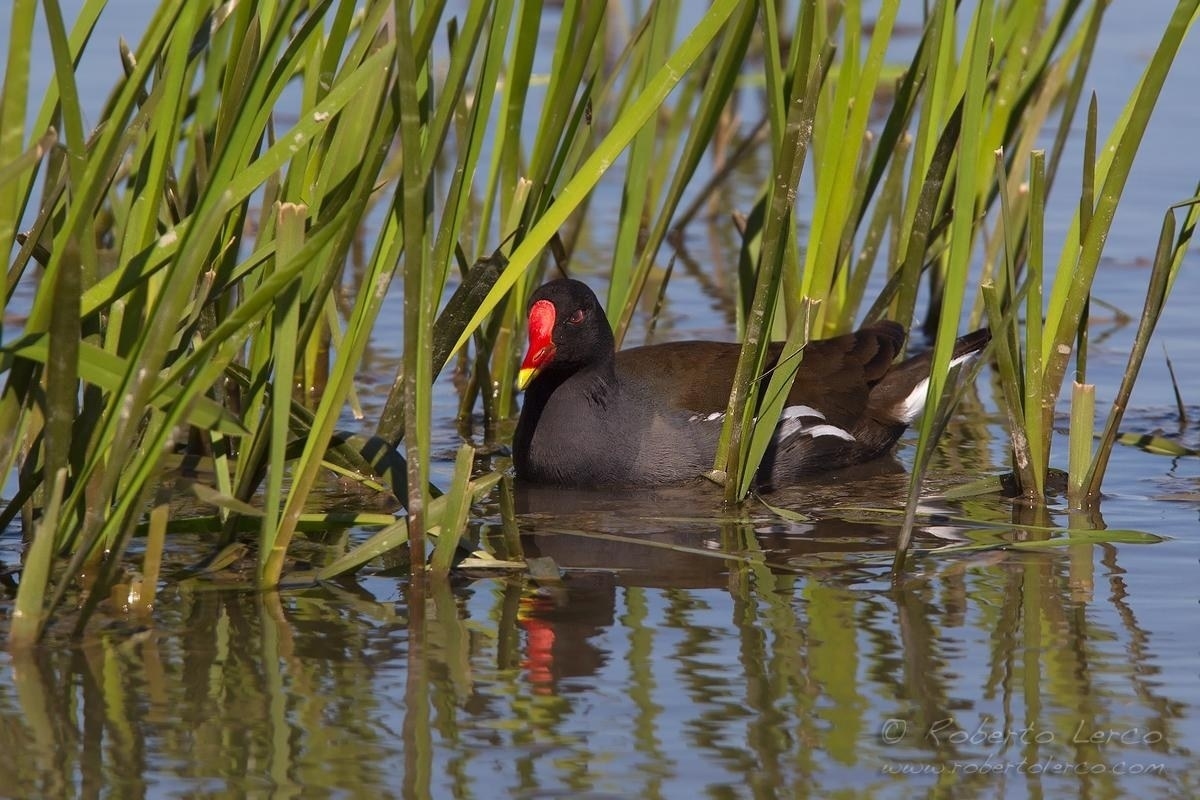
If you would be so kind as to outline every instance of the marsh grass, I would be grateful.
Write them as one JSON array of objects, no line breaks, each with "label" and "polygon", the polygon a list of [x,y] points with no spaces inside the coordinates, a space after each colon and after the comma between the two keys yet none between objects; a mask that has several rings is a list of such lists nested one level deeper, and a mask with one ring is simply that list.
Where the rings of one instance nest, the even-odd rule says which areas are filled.
[{"label": "marsh grass", "polygon": [[[106,3],[90,0],[68,25],[55,3],[14,0],[0,113],[0,236],[9,247],[6,311],[19,285],[37,286],[21,331],[2,342],[4,393],[0,400],[0,467],[17,485],[0,522],[23,521],[29,545],[10,639],[32,642],[69,592],[81,598],[75,628],[122,582],[126,550],[134,534],[146,533],[141,578],[153,585],[172,531],[195,525],[216,531],[214,553],[235,552],[255,530],[254,581],[263,588],[281,585],[295,532],[317,525],[380,528],[311,578],[331,579],[405,544],[419,584],[434,535],[432,574],[443,577],[470,542],[460,541],[472,502],[501,481],[500,472],[475,475],[471,448],[460,450],[451,486],[430,485],[432,385],[447,364],[466,373],[460,413],[482,407],[488,433],[514,412],[513,373],[522,343],[526,297],[544,274],[546,248],[559,240],[568,259],[597,184],[619,163],[624,175],[606,308],[622,340],[652,275],[661,298],[672,271],[657,268],[667,244],[761,137],[769,170],[745,222],[734,284],[742,357],[715,475],[732,503],[745,499],[793,370],[762,376],[765,347],[774,337],[796,352],[807,338],[849,330],[861,316],[913,322],[922,280],[928,281],[935,368],[913,472],[909,528],[925,465],[955,398],[945,365],[982,263],[976,319],[986,310],[995,334],[1023,492],[1038,498],[1052,456],[1049,425],[1109,224],[1158,91],[1200,0],[1180,3],[1142,80],[1085,184],[1079,219],[1045,294],[1041,216],[1082,93],[1105,2],[932,4],[909,65],[885,64],[898,8],[889,3],[869,22],[857,5],[804,0],[790,7],[719,0],[693,18],[679,2],[655,2],[625,28],[605,3],[567,4],[560,10],[512,0],[469,3],[455,16],[440,5],[322,0],[264,3],[164,3],[153,12],[142,40],[122,51],[122,71],[91,130],[73,71],[90,32]],[[403,291],[404,357],[373,436],[338,432],[345,408],[356,406],[355,374],[389,291]],[[315,486],[330,472],[403,502],[406,515],[312,513],[307,507]],[[1195,204],[1177,233],[1165,230],[1130,382],[1195,225]],[[199,495],[211,510],[202,520],[176,518],[162,486],[179,453],[204,461],[212,476]],[[1094,498],[1120,418],[1116,413],[1075,492]],[[32,57],[48,48],[56,68],[39,109],[28,105]],[[558,16],[549,64],[537,53],[549,13]],[[760,93],[762,120],[737,120],[747,92]],[[812,193],[807,236],[800,236],[796,192]],[[1051,121],[1059,131],[1048,160],[1033,147]],[[47,42],[33,35],[38,8],[44,8]],[[510,517],[505,525],[514,555],[520,544]],[[872,128],[871,108],[885,107],[881,128]]]}]

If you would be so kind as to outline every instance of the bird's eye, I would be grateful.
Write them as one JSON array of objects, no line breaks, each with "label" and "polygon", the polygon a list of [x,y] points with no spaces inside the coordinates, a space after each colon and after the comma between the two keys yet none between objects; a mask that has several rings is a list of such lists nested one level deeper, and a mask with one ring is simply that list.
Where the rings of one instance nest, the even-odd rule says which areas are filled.
[{"label": "bird's eye", "polygon": [[573,325],[578,325],[582,323],[585,317],[585,313],[583,309],[576,309],[568,319],[568,322]]}]

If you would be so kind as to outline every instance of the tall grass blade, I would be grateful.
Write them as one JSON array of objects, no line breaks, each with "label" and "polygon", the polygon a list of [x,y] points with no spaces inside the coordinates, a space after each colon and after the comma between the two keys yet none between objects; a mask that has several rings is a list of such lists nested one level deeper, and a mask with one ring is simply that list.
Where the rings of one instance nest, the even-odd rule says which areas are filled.
[{"label": "tall grass blade", "polygon": [[628,107],[545,211],[532,226],[526,236],[511,254],[509,265],[460,335],[453,350],[458,351],[482,323],[486,316],[496,309],[506,294],[530,267],[552,236],[581,204],[637,132],[659,108],[671,90],[721,31],[738,4],[730,0],[720,0],[713,3],[654,76],[647,86]]},{"label": "tall grass blade", "polygon": [[993,17],[991,5],[983,4],[978,7],[972,22],[969,47],[964,56],[967,66],[964,74],[962,132],[953,189],[953,206],[959,216],[950,233],[950,243],[936,339],[934,345],[925,412],[922,418],[912,474],[904,526],[898,541],[893,569],[893,576],[902,573],[905,553],[911,538],[923,476],[935,443],[933,433],[939,419],[948,414],[947,382],[952,351],[965,294],[975,227],[960,217],[965,213],[974,216],[977,200],[978,175],[983,157],[982,145],[983,113],[988,80]]},{"label": "tall grass blade", "polygon": [[415,63],[407,7],[402,3],[397,19],[397,96],[403,164],[399,213],[403,238],[404,312],[405,440],[408,469],[408,506],[410,557],[413,566],[425,563],[425,509],[428,504],[428,485],[430,445],[430,399],[426,389],[432,382],[432,362],[429,348],[432,329],[432,276],[425,249],[427,217],[427,176],[423,169],[422,148],[422,108],[418,100],[416,81],[419,74]]},{"label": "tall grass blade", "polygon": [[1068,464],[1068,499],[1073,506],[1082,507],[1086,498],[1087,473],[1092,460],[1092,445],[1095,422],[1095,385],[1074,383],[1072,392],[1069,431]]},{"label": "tall grass blade", "polygon": [[9,631],[9,645],[15,648],[23,648],[34,644],[41,634],[45,618],[45,595],[49,582],[56,544],[56,533],[67,476],[66,468],[62,468],[52,477],[44,513],[33,536],[31,547],[25,557],[21,580],[18,588]]},{"label": "tall grass blade", "polygon": [[1045,407],[1047,399],[1042,390],[1044,383],[1044,329],[1043,325],[1044,249],[1045,206],[1049,182],[1046,173],[1045,151],[1035,151],[1031,154],[1028,234],[1029,238],[1026,276],[1025,335],[1025,364],[1022,434],[1028,445],[1029,470],[1031,474],[1022,476],[1022,485],[1027,492],[1032,489],[1040,497],[1044,497],[1048,454],[1046,450],[1049,438],[1044,426],[1052,423],[1052,416]]},{"label": "tall grass blade", "polygon": [[444,578],[449,572],[465,527],[472,497],[470,481],[474,460],[475,450],[472,446],[465,444],[458,449],[452,483],[445,496],[447,505],[441,516],[437,534],[437,540],[430,564],[430,572],[431,576]]},{"label": "tall grass blade", "polygon": [[[386,227],[364,277],[362,285],[368,289],[359,293],[348,318],[343,342],[330,371],[329,383],[321,397],[301,455],[294,470],[293,481],[271,552],[259,556],[266,559],[260,571],[260,581],[267,586],[277,585],[281,575],[287,548],[322,464],[323,455],[333,433],[343,402],[349,391],[360,359],[367,345],[371,329],[383,303],[400,246],[394,227]],[[356,98],[353,108],[363,118],[372,120],[373,141],[378,145],[383,137],[382,132],[395,122],[388,96],[390,87],[379,71],[366,71],[373,81],[368,85],[374,90]],[[362,211],[373,188],[373,177],[382,161],[383,148],[378,146],[368,150],[376,156],[374,162],[366,164],[358,176],[353,190],[351,205]],[[396,56],[399,46],[397,40],[388,40],[365,59],[362,69],[350,73],[345,81],[329,93],[331,98],[343,86],[362,76],[367,65],[378,59],[387,61]],[[414,160],[419,152],[418,148],[405,156]],[[404,30],[406,22],[397,27]]]},{"label": "tall grass blade", "polygon": [[[300,286],[298,278],[278,293],[271,317],[270,348],[273,362],[262,366],[273,371],[274,388],[270,395],[268,463],[264,493],[264,513],[259,545],[261,553],[271,553],[275,547],[279,524],[280,505],[283,494],[283,467],[290,435],[290,414],[298,355],[297,344],[300,313]],[[277,257],[279,269],[284,269],[292,259],[297,258],[303,247],[305,222],[308,214],[308,206],[286,202],[277,209]]]},{"label": "tall grass blade", "polygon": [[[725,497],[727,502],[739,502],[747,493],[770,436],[754,435],[758,423],[773,430],[779,418],[778,410],[772,418],[760,415],[757,424],[753,419],[761,386],[757,384],[763,374],[770,337],[769,332],[783,275],[788,238],[796,236],[793,215],[795,193],[803,168],[812,131],[817,100],[831,55],[827,50],[818,60],[807,83],[795,79],[791,86],[792,94],[786,98],[786,123],[773,156],[776,180],[771,186],[767,202],[753,299],[749,312],[729,403],[713,470],[725,476]],[[789,368],[778,374],[772,403],[780,409],[796,373]],[[808,331],[793,331],[791,342],[794,349],[808,339]],[[755,437],[759,443],[753,450],[759,460],[751,460]]]},{"label": "tall grass blade", "polygon": [[1003,310],[999,291],[989,282],[981,286],[985,307],[993,332],[993,354],[1004,399],[1004,409],[1008,418],[1013,467],[1019,485],[1026,491],[1031,487],[1039,485],[1025,423],[1025,410],[1019,359],[1015,335],[1016,321],[1011,307],[1007,313]]},{"label": "tall grass blade", "polygon": [[[57,274],[53,290],[58,300],[51,313],[45,380],[46,387],[44,441],[42,451],[44,455],[43,474],[56,475],[62,470],[69,476],[72,439],[72,430],[78,416],[80,339],[82,335],[79,315],[82,275],[82,265],[73,241],[67,243],[68,252]],[[59,492],[69,492],[70,485],[68,476],[59,488]]]},{"label": "tall grass blade", "polygon": [[[9,28],[3,83],[0,87],[0,244],[6,253],[11,251],[31,184],[31,168],[41,157],[40,153],[31,159],[20,156],[25,149],[25,129],[33,48],[32,43],[38,3],[34,0],[14,0],[10,7]],[[5,287],[6,298],[11,292],[11,285]]]},{"label": "tall grass blade", "polygon": [[757,10],[753,4],[743,4],[723,35],[711,68],[713,79],[706,82],[695,111],[689,120],[688,133],[661,206],[641,248],[640,258],[628,277],[628,297],[614,326],[615,341],[622,342],[632,319],[636,298],[640,296],[655,258],[687,189],[710,143],[736,84],[737,69],[744,59],[753,33]]},{"label": "tall grass blade", "polygon": [[1113,218],[1139,145],[1171,65],[1185,35],[1195,20],[1200,0],[1181,0],[1176,7],[1129,103],[1124,109],[1103,149],[1097,167],[1097,180],[1101,188],[1081,247],[1075,246],[1083,226],[1082,216],[1077,216],[1067,236],[1048,305],[1045,326],[1052,334],[1043,344],[1043,359],[1045,363],[1044,395],[1057,397],[1065,373],[1070,352],[1069,343],[1077,329]]},{"label": "tall grass blade", "polygon": [[[626,39],[609,5],[521,2],[358,4],[352,0],[156,5],[140,43],[115,47],[124,71],[90,130],[76,68],[106,3],[86,0],[70,25],[59,1],[43,4],[53,77],[26,132],[37,3],[14,0],[0,107],[0,238],[18,246],[5,273],[6,310],[28,283],[39,281],[21,332],[0,342],[0,466],[18,479],[0,522],[42,511],[19,590],[24,641],[34,640],[84,567],[98,579],[75,607],[76,631],[106,598],[150,606],[169,534],[190,525],[220,534],[213,547],[241,558],[257,529],[257,585],[279,586],[294,532],[318,524],[390,524],[318,574],[322,579],[354,569],[387,549],[407,544],[414,574],[425,575],[425,533],[439,534],[430,574],[447,575],[472,501],[501,478],[494,472],[472,480],[470,447],[461,451],[448,495],[430,484],[434,378],[472,338],[476,347],[452,365],[466,373],[459,407],[467,426],[482,396],[485,439],[496,439],[511,412],[525,303],[551,241],[564,259],[588,243],[591,192],[616,164],[624,169],[624,198],[614,238],[608,311],[622,339],[652,274],[660,305],[675,265],[655,266],[672,224],[680,231],[694,212],[679,212],[708,153],[715,161],[706,196],[768,140],[770,172],[745,226],[741,259],[728,291],[745,332],[738,390],[728,406],[726,448],[718,460],[731,501],[750,491],[808,334],[848,330],[882,263],[890,273],[868,316],[911,319],[928,276],[935,368],[910,491],[912,503],[952,397],[945,369],[972,267],[983,267],[981,305],[992,322],[1023,489],[1029,497],[1044,493],[1054,409],[1076,331],[1086,330],[1086,295],[1127,170],[1161,85],[1200,1],[1180,2],[1154,59],[1097,160],[1049,298],[1043,297],[1043,210],[1082,91],[1105,3],[930,5],[916,54],[900,73],[885,64],[900,6],[885,3],[870,25],[861,7],[801,0],[789,31],[779,6],[719,0],[693,16],[675,1],[640,7]],[[346,409],[361,415],[355,382],[396,272],[404,278],[404,358],[374,438],[335,432]],[[1088,425],[1077,428],[1072,493],[1097,493],[1129,389],[1199,213],[1192,206],[1177,237],[1166,226],[1134,354],[1085,482],[1077,470]],[[406,518],[305,513],[328,470],[370,491],[391,491],[408,507]],[[167,479],[182,461],[212,468],[196,486],[207,516],[187,522],[172,518]],[[132,536],[148,532],[141,593],[119,577]],[[736,124],[738,91],[765,91],[765,116],[745,133]],[[533,75],[548,14],[559,20],[549,75]],[[1064,108],[1051,157],[1031,152],[1057,102]],[[894,73],[898,91],[878,139],[870,119]],[[810,189],[814,212],[806,241],[794,216],[793,197]],[[781,366],[764,381],[764,356],[770,340],[787,340]],[[502,495],[509,556],[521,551],[509,496]],[[51,558],[68,556],[62,579],[50,580]],[[414,613],[425,613],[423,589],[414,586]],[[459,635],[449,618],[433,632]],[[1029,197],[1019,190],[1030,161]]]},{"label": "tall grass blade", "polygon": [[[1133,390],[1133,385],[1142,363],[1171,286],[1182,265],[1183,259],[1200,215],[1200,195],[1170,207],[1165,215],[1152,269],[1144,307],[1124,374],[1113,403],[1096,451],[1090,462],[1086,477],[1080,479],[1082,497],[1089,499],[1098,497],[1111,452],[1119,434],[1119,428]],[[1177,238],[1175,233],[1176,223],[1175,214],[1178,209],[1187,207],[1189,211]]]},{"label": "tall grass blade", "polygon": [[739,477],[737,499],[745,498],[751,490],[757,470],[772,441],[789,393],[803,361],[803,349],[807,342],[814,323],[816,302],[806,298],[800,315],[794,323],[781,351],[775,368],[771,373],[769,382],[763,390],[762,400],[750,434],[745,462],[747,466]]}]

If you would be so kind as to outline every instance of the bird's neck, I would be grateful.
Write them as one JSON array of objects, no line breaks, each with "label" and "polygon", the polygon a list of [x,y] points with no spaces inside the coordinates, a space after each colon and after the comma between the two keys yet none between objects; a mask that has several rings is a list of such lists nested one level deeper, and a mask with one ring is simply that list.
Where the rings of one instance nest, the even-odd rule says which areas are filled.
[{"label": "bird's neck", "polygon": [[610,357],[577,369],[549,368],[538,374],[525,391],[522,407],[513,441],[513,451],[519,474],[531,472],[532,465],[524,462],[532,452],[534,435],[548,407],[553,404],[558,394],[564,402],[570,397],[582,397],[598,411],[613,405],[618,394],[618,385],[615,368],[615,358]]},{"label": "bird's neck", "polygon": [[586,397],[590,403],[603,406],[608,404],[617,392],[618,384],[615,366],[615,355],[610,353],[602,358],[584,365],[552,365],[538,375],[526,391],[525,404],[543,408],[559,390]]}]

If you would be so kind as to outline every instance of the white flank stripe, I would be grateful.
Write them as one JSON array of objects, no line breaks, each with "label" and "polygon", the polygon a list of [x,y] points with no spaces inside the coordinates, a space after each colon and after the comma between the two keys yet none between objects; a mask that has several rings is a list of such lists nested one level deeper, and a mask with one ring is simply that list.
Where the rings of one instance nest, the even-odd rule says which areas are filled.
[{"label": "white flank stripe", "polygon": [[781,419],[787,419],[807,417],[825,420],[825,415],[819,411],[810,407],[803,405],[786,406],[781,415]]},{"label": "white flank stripe", "polygon": [[773,438],[779,443],[795,436],[806,435],[811,437],[826,436],[833,436],[850,441],[854,440],[853,436],[844,430],[835,426],[827,424],[821,424],[826,418],[822,412],[805,405],[796,405],[786,407],[781,414],[781,418]]},{"label": "white flank stripe", "polygon": [[773,437],[776,442],[780,443],[797,436],[808,436],[814,438],[824,436],[830,436],[848,441],[854,441],[855,437],[845,430],[833,425],[824,423],[810,424],[805,424],[795,419],[785,419],[777,427]]},{"label": "white flank stripe", "polygon": [[813,437],[830,436],[847,441],[855,441],[855,437],[845,430],[833,425],[827,424],[819,424],[803,429],[802,433],[806,434]]}]

